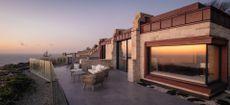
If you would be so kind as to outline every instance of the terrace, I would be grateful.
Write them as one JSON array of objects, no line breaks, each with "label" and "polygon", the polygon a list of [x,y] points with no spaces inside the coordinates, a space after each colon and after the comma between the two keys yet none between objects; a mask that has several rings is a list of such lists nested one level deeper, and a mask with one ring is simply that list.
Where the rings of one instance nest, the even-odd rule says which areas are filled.
[{"label": "terrace", "polygon": [[113,70],[110,72],[108,80],[106,80],[103,86],[104,87],[96,87],[94,91],[92,91],[89,89],[84,89],[82,88],[82,84],[76,78],[75,82],[71,77],[69,70],[66,66],[60,66],[62,67],[58,67],[54,68],[54,71],[58,80],[58,81],[63,89],[68,101],[70,105],[78,105],[76,104],[83,105],[147,105],[151,104],[156,105],[173,105],[177,104],[184,105],[190,105],[194,104],[188,101],[184,100],[183,100],[178,97],[176,97],[166,94],[160,92],[153,89],[144,87],[140,85],[133,83],[127,81],[127,74],[124,72],[117,70]]}]

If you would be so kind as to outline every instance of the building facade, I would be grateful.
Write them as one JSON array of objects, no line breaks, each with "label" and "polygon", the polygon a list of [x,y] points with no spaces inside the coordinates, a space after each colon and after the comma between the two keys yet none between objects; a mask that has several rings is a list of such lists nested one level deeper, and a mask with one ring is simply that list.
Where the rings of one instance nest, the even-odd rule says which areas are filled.
[{"label": "building facade", "polygon": [[135,17],[132,28],[128,29],[116,29],[112,38],[100,40],[99,45],[99,55],[101,59],[109,59],[113,64],[114,68],[127,72],[129,81],[132,82],[138,81],[141,79],[162,85],[178,89],[195,94],[207,97],[212,96],[224,90],[229,83],[228,78],[228,74],[230,62],[229,55],[230,25],[230,16],[227,14],[211,6],[205,6],[199,3],[195,3],[190,5],[155,16],[143,13],[138,13]]}]

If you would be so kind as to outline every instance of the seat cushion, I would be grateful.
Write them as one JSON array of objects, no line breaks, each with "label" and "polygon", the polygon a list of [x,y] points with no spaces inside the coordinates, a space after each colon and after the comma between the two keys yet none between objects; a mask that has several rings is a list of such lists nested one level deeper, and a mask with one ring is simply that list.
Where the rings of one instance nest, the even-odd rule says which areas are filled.
[{"label": "seat cushion", "polygon": [[99,65],[97,65],[95,69],[95,71],[99,71],[97,72],[101,71],[101,66]]},{"label": "seat cushion", "polygon": [[98,72],[92,69],[88,69],[88,72],[92,74],[96,74]]},{"label": "seat cushion", "polygon": [[79,67],[80,69],[79,64],[74,64],[74,69],[79,69]]},{"label": "seat cushion", "polygon": [[96,67],[98,66],[92,65],[92,70],[96,70]]},{"label": "seat cushion", "polygon": [[99,65],[101,70],[105,70],[109,68],[103,65]]}]

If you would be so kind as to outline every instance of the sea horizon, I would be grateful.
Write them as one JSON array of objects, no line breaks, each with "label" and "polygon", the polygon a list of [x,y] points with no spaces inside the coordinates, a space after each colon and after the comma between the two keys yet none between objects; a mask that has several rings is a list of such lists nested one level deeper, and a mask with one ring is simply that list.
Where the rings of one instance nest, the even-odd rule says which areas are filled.
[{"label": "sea horizon", "polygon": [[[30,53],[26,54],[26,53],[24,54],[20,53],[16,54],[15,52],[15,54],[11,53],[0,53],[0,66],[3,66],[7,64],[16,64],[24,62],[28,62],[30,58],[40,58],[44,55],[42,54],[34,53],[28,54]],[[60,54],[51,54],[52,57],[56,57],[62,55]]]}]

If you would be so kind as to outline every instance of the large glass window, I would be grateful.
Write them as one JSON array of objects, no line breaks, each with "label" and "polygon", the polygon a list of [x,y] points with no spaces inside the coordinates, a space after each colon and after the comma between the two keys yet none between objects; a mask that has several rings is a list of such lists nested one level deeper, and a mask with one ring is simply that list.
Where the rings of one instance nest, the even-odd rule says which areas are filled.
[{"label": "large glass window", "polygon": [[205,44],[202,44],[198,45],[189,45],[169,46],[164,46],[154,47],[150,47],[150,68],[149,73],[152,74],[167,76],[180,79],[196,82],[201,83],[205,83],[205,79],[206,61],[206,46]]}]

